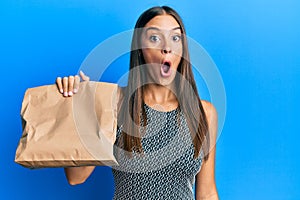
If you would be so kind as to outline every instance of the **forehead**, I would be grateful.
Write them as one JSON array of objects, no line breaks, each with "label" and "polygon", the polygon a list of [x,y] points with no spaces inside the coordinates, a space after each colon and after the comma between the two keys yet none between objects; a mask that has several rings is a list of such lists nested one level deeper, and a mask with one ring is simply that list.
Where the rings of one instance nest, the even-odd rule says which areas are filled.
[{"label": "forehead", "polygon": [[169,15],[158,15],[151,19],[145,26],[146,27],[155,27],[161,29],[167,30],[171,30],[175,28],[180,27],[180,26],[173,16]]}]

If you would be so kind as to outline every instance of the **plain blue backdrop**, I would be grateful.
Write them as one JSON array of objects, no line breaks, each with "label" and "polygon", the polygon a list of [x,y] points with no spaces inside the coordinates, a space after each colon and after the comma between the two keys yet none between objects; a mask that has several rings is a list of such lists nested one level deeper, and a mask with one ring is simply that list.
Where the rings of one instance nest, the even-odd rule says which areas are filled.
[{"label": "plain blue backdrop", "polygon": [[[66,180],[62,169],[49,169],[29,170],[14,163],[14,155],[21,133],[20,107],[26,88],[54,83],[56,77],[68,75],[76,73],[84,59],[94,47],[109,37],[125,30],[132,29],[139,15],[146,9],[155,5],[169,5],[176,9],[181,15],[185,23],[188,35],[201,44],[211,56],[218,67],[226,87],[227,103],[227,112],[225,125],[217,143],[216,166],[216,179],[219,195],[222,200],[259,199],[300,199],[299,125],[300,45],[300,2],[296,0],[263,0],[241,1],[235,0],[175,1],[165,1],[113,0],[100,2],[95,0],[42,0],[0,0],[0,28],[1,101],[0,176],[0,199],[7,199],[111,199],[113,192],[113,182],[110,167],[98,167],[86,183],[78,186],[69,186]],[[116,61],[119,68],[126,71],[129,63]],[[108,73],[113,80],[113,72]]]}]

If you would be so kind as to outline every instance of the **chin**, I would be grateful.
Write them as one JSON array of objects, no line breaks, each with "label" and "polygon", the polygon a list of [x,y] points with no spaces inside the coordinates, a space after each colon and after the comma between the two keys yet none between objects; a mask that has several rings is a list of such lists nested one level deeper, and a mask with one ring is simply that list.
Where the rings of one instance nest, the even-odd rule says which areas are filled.
[{"label": "chin", "polygon": [[165,86],[172,86],[170,85],[174,84],[174,82],[175,76],[170,76],[172,77],[164,78],[160,78],[159,83],[160,85]]}]

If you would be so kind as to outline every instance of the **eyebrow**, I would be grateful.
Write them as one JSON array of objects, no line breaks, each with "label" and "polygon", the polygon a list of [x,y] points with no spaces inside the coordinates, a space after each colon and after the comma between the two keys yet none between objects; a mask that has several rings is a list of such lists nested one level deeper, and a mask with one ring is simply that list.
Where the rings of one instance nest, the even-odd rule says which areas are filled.
[{"label": "eyebrow", "polygon": [[[159,31],[163,30],[156,27],[148,27],[146,30],[146,32],[150,30],[155,30]],[[181,28],[180,27],[176,27],[170,30],[179,30],[177,29],[181,30]]]}]

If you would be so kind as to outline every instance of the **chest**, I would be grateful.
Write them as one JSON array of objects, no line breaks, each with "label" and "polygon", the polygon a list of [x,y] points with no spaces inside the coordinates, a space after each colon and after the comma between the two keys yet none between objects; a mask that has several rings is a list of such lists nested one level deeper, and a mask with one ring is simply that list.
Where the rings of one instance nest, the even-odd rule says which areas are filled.
[{"label": "chest", "polygon": [[[133,153],[132,157],[127,157],[123,151],[119,151],[118,161],[119,165],[118,168],[123,171],[138,173],[144,173],[155,172],[155,174],[160,173],[169,173],[182,178],[185,177],[191,179],[197,174],[201,167],[202,161],[201,153],[198,158],[194,159],[194,148],[190,132],[183,114],[176,110],[165,113],[152,110],[146,109],[147,119],[147,123],[146,127],[141,127],[141,131],[145,133],[141,139],[143,154]],[[119,133],[122,130],[118,130]]]}]

